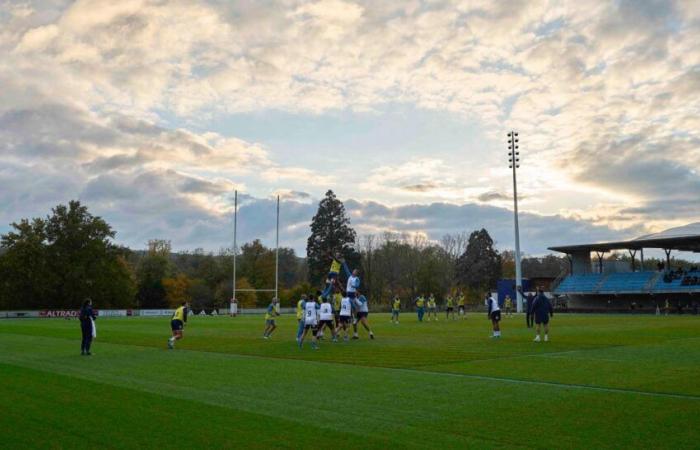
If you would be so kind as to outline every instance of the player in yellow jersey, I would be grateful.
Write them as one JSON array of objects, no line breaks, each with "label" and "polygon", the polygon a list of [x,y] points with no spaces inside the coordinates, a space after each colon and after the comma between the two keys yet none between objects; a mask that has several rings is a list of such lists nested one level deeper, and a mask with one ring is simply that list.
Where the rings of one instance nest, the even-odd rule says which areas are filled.
[{"label": "player in yellow jersey", "polygon": [[512,309],[513,303],[511,297],[508,295],[506,295],[504,302],[506,313],[506,317],[512,316]]},{"label": "player in yellow jersey", "polygon": [[277,328],[275,320],[275,317],[280,315],[277,309],[279,302],[278,298],[273,298],[271,302],[266,311],[265,318],[266,325],[263,336],[264,339],[269,339],[273,331]]},{"label": "player in yellow jersey", "polygon": [[187,302],[182,302],[181,306],[176,309],[171,319],[171,325],[172,335],[168,341],[168,349],[174,349],[174,345],[176,340],[182,339],[184,326],[187,321],[188,307]]},{"label": "player in yellow jersey", "polygon": [[425,313],[425,299],[422,295],[417,298],[415,302],[417,315],[418,317],[418,321],[421,322],[423,321],[423,317]]},{"label": "player in yellow jersey", "polygon": [[332,301],[334,320],[335,328],[338,329],[340,322],[340,314],[341,304],[343,296],[341,292],[337,288],[333,296],[333,303]]},{"label": "player in yellow jersey", "polygon": [[455,320],[454,309],[454,300],[452,296],[448,295],[446,299],[446,319],[449,320],[451,314],[453,320]]},{"label": "player in yellow jersey", "polygon": [[296,338],[297,342],[299,341],[304,330],[304,312],[303,305],[307,299],[307,295],[302,293],[301,299],[297,302],[296,311],[296,317],[298,322],[298,326]]},{"label": "player in yellow jersey", "polygon": [[457,299],[458,311],[459,315],[463,320],[465,317],[465,300],[464,295],[460,292]]},{"label": "player in yellow jersey", "polygon": [[331,265],[327,276],[326,283],[324,290],[321,294],[322,298],[327,298],[332,293],[334,288],[338,283],[338,277],[341,269],[342,263],[342,259],[339,253],[334,254],[336,255],[331,256]]},{"label": "player in yellow jersey", "polygon": [[437,303],[435,297],[433,293],[431,293],[429,297],[427,302],[428,306],[428,321],[430,321],[432,317],[436,322],[438,320],[437,313]]},{"label": "player in yellow jersey", "polygon": [[401,304],[398,296],[395,296],[392,303],[392,316],[391,321],[395,324],[399,324],[399,316]]}]

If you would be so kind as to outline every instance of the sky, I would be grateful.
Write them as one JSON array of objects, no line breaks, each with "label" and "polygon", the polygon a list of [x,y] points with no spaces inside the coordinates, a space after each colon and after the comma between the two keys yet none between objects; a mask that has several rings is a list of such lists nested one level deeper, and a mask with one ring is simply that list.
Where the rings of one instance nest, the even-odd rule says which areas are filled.
[{"label": "sky", "polygon": [[513,248],[512,177],[508,166],[507,131],[518,130],[521,158],[518,179],[522,251],[535,255],[546,253],[547,246],[629,238],[700,220],[700,1],[619,0],[615,1],[404,1],[286,0],[198,1],[83,0],[0,1],[0,233],[22,218],[46,216],[54,206],[77,198],[114,227],[118,243],[138,249],[154,238],[170,239],[175,250],[202,248],[214,251],[232,245],[233,190],[239,190],[239,239],[274,243],[275,195],[282,197],[280,242],[304,254],[311,216],[329,188],[344,202],[358,235],[397,232],[438,241],[443,234],[488,228],[500,249]]}]

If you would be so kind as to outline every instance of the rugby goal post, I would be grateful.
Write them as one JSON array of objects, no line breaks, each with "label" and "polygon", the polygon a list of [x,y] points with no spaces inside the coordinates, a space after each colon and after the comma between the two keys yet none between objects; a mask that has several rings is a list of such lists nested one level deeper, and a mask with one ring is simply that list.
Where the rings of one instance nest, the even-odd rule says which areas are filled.
[{"label": "rugby goal post", "polygon": [[237,189],[234,192],[234,212],[233,235],[233,267],[232,296],[230,310],[230,314],[234,316],[240,313],[236,297],[236,292],[274,292],[274,297],[279,299],[279,229],[280,207],[280,196],[276,195],[276,218],[275,251],[275,281],[274,288],[266,289],[237,289],[236,285],[237,277],[237,256],[238,252],[237,241],[237,228],[238,202]]}]

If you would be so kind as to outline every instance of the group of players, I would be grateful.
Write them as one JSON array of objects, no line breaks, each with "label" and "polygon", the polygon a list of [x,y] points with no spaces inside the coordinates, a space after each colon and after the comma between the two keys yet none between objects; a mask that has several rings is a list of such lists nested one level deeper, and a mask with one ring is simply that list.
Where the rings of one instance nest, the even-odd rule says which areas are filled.
[{"label": "group of players", "polygon": [[[318,349],[320,340],[324,338],[324,330],[330,331],[332,342],[337,342],[342,331],[344,341],[349,341],[349,326],[352,325],[353,331],[352,339],[358,339],[358,325],[362,325],[368,332],[370,339],[375,338],[368,321],[369,307],[367,298],[359,291],[361,283],[357,269],[350,271],[343,258],[336,254],[332,258],[331,266],[326,279],[324,290],[319,290],[314,294],[303,294],[295,307],[298,324],[296,338],[297,344],[301,349],[310,332],[312,349]],[[527,318],[530,327],[530,315],[534,316],[537,327],[536,341],[540,342],[540,327],[544,326],[544,341],[548,341],[548,322],[554,310],[541,289],[538,289],[538,295],[535,299],[528,296]],[[168,348],[173,349],[176,341],[182,338],[182,331],[187,319],[187,303],[183,302],[181,306],[175,310],[171,321],[172,335],[168,341]],[[427,308],[428,320],[438,320],[436,297],[431,293],[427,299],[421,295],[414,302],[419,321],[422,322]],[[501,309],[498,301],[487,292],[485,299],[488,317],[492,324],[493,338],[500,338]],[[454,297],[448,295],[445,302],[446,318],[455,320],[455,305],[462,320],[466,315],[464,295],[460,292]],[[275,318],[279,315],[279,300],[275,297],[268,307],[265,316],[265,326],[263,338],[268,340],[277,327]],[[391,322],[398,325],[401,306],[400,300],[397,295],[392,302]],[[344,289],[339,280],[341,268],[347,277],[347,282]],[[504,305],[508,314],[512,306],[512,300],[508,297]]]},{"label": "group of players", "polygon": [[[319,340],[324,338],[324,330],[330,330],[332,342],[337,342],[341,332],[345,341],[349,341],[349,325],[353,326],[353,334],[352,339],[358,339],[358,325],[362,325],[368,332],[370,339],[374,339],[374,334],[368,322],[369,307],[368,300],[359,290],[361,283],[357,268],[351,271],[342,257],[336,254],[332,260],[323,291],[318,291],[314,294],[303,295],[297,303],[296,310],[298,325],[296,340],[301,349],[306,338],[311,332],[311,347],[317,350],[319,346]],[[348,279],[344,289],[339,280],[341,267]]]}]

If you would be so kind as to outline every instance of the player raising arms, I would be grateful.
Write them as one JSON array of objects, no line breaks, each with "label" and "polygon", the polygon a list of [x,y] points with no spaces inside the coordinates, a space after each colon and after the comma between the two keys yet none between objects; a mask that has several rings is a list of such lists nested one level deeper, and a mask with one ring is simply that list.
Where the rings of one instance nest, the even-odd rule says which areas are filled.
[{"label": "player raising arms", "polygon": [[324,326],[330,329],[332,334],[332,341],[337,342],[335,330],[333,323],[333,314],[332,305],[327,297],[322,297],[322,303],[320,304],[319,315],[320,320],[318,326],[316,335],[319,340],[323,335]]},{"label": "player raising arms", "polygon": [[352,319],[352,303],[350,299],[346,296],[344,296],[341,301],[339,315],[339,324],[335,331],[336,336],[338,336],[341,328],[344,330],[344,341],[348,341],[348,325]]},{"label": "player raising arms", "polygon": [[183,335],[184,324],[187,322],[188,307],[187,302],[182,302],[181,306],[176,309],[171,319],[171,324],[172,336],[168,340],[168,349],[174,349],[174,345],[176,340],[182,339]]},{"label": "player raising arms", "polygon": [[392,306],[392,316],[391,321],[395,324],[399,324],[399,318],[401,303],[399,298],[397,294],[393,299]]},{"label": "player raising arms", "polygon": [[312,296],[303,303],[304,317],[304,330],[298,342],[299,348],[302,348],[304,340],[310,329],[313,335],[312,346],[313,349],[318,349],[317,327],[318,323],[318,310],[320,309],[320,305],[314,300],[313,296]]},{"label": "player raising arms", "polygon": [[275,317],[280,315],[277,309],[277,305],[279,304],[279,300],[277,298],[273,298],[270,304],[267,309],[265,316],[266,325],[263,336],[264,339],[269,339],[272,333],[277,327],[275,321]]},{"label": "player raising arms", "polygon": [[325,298],[331,295],[335,286],[338,282],[338,278],[341,267],[341,258],[339,253],[334,254],[336,255],[331,255],[331,266],[329,272],[327,276],[325,288],[321,295]]},{"label": "player raising arms", "polygon": [[501,338],[500,325],[501,313],[499,304],[497,299],[493,298],[488,292],[485,298],[485,302],[487,306],[488,310],[488,318],[491,320],[493,329],[493,338]]},{"label": "player raising arms", "polygon": [[455,320],[454,309],[454,300],[451,294],[448,294],[447,298],[446,299],[446,319],[449,320],[451,314],[453,320]]},{"label": "player raising arms", "polygon": [[359,273],[358,269],[355,269],[351,272],[346,264],[343,260],[342,266],[348,278],[347,282],[346,293],[347,297],[350,298],[353,303],[357,295],[357,290],[359,289],[361,282],[359,277]]},{"label": "player raising arms", "polygon": [[365,329],[369,332],[370,339],[374,339],[374,335],[369,325],[368,320],[368,302],[366,297],[358,292],[357,293],[358,296],[354,300],[356,307],[356,318],[353,324],[353,331],[354,329],[353,339],[358,339],[357,326],[358,322],[362,324]]}]

